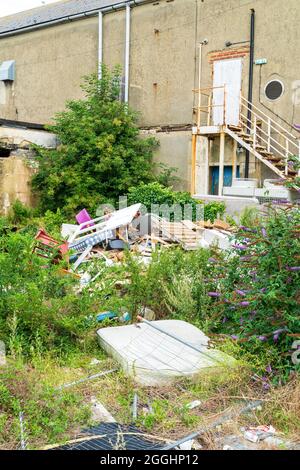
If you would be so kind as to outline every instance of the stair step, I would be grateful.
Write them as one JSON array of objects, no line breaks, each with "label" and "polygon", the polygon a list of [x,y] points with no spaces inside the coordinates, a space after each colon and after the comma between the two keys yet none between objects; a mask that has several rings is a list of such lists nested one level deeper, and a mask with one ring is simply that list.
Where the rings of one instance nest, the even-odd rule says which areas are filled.
[{"label": "stair step", "polygon": [[242,138],[243,139],[251,139],[253,140],[251,136],[249,135],[251,134],[246,134],[245,132],[241,131],[242,132],[238,132],[238,136]]},{"label": "stair step", "polygon": [[228,125],[228,128],[233,131],[238,132],[238,131],[242,131],[242,127],[240,126],[232,125]]},{"label": "stair step", "polygon": [[269,161],[274,163],[278,163],[281,162],[281,158],[279,157],[277,157],[268,155],[263,157],[265,158],[265,159]]},{"label": "stair step", "polygon": [[256,145],[255,147],[255,151],[256,150],[259,152],[267,150],[266,149],[266,147],[264,146]]}]

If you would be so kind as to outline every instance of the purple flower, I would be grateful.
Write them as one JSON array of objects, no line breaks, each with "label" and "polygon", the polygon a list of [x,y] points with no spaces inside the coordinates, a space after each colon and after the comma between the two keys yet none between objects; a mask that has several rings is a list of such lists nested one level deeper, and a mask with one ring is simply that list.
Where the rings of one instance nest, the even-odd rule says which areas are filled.
[{"label": "purple flower", "polygon": [[273,341],[276,342],[277,342],[281,334],[286,331],[286,328],[281,328],[283,329],[279,329],[273,332]]},{"label": "purple flower", "polygon": [[252,257],[253,256],[249,255],[247,256],[242,256],[240,257],[240,261],[250,261]]},{"label": "purple flower", "polygon": [[223,324],[227,322],[228,320],[227,316],[226,318],[225,316],[222,320],[222,322]]},{"label": "purple flower", "polygon": [[283,328],[279,329],[275,331],[274,330],[274,334],[280,334],[286,331],[286,328]]},{"label": "purple flower", "polygon": [[271,365],[268,365],[266,369],[266,372],[270,374],[272,373],[272,369]]},{"label": "purple flower", "polygon": [[261,341],[262,341],[262,342],[267,340],[266,336],[265,336],[262,335],[257,338]]},{"label": "purple flower", "polygon": [[250,302],[248,301],[243,301],[239,303],[240,306],[245,307],[249,306],[250,304]]},{"label": "purple flower", "polygon": [[239,229],[246,232],[251,233],[256,233],[256,230],[245,226],[240,226]]},{"label": "purple flower", "polygon": [[237,244],[233,244],[232,246],[237,249],[240,250],[244,251],[247,250],[248,247],[245,245]]},{"label": "purple flower", "polygon": [[244,296],[247,294],[242,290],[237,289],[235,292],[239,295]]},{"label": "purple flower", "polygon": [[292,267],[286,266],[286,268],[287,270],[292,272],[296,272],[300,271],[300,266],[296,266]]},{"label": "purple flower", "polygon": [[214,258],[212,257],[207,260],[211,263],[217,263],[217,260]]},{"label": "purple flower", "polygon": [[217,292],[208,292],[208,296],[215,298],[217,298],[221,296],[221,294]]},{"label": "purple flower", "polygon": [[260,289],[261,294],[262,293],[265,293],[267,290],[267,288],[264,288]]},{"label": "purple flower", "polygon": [[265,227],[264,229],[263,227],[261,231],[264,238],[267,238],[267,233]]},{"label": "purple flower", "polygon": [[231,335],[231,337],[233,340],[237,340],[238,338],[238,336],[236,335]]}]

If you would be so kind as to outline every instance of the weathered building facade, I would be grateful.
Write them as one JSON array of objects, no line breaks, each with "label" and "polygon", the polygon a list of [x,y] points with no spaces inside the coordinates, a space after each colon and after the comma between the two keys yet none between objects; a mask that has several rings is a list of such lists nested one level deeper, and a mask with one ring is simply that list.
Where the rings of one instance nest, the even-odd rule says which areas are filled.
[{"label": "weathered building facade", "polygon": [[[265,116],[277,122],[297,140],[297,130],[292,126],[300,123],[300,64],[298,48],[299,40],[300,5],[298,0],[166,0],[149,1],[145,0],[128,1],[106,0],[68,0],[0,19],[0,64],[14,61],[14,80],[0,80],[0,117],[5,127],[5,120],[43,125],[51,121],[55,113],[64,109],[66,100],[83,97],[80,85],[83,76],[96,71],[101,61],[112,67],[117,64],[122,65],[130,106],[140,112],[140,127],[143,132],[155,132],[161,144],[156,157],[160,161],[177,168],[181,182],[179,187],[197,193],[217,194],[223,188],[220,179],[230,186],[233,176],[244,176],[247,149],[229,134],[223,135],[220,128],[211,129],[223,112],[224,121],[216,124],[235,124],[226,121],[225,108],[239,108],[240,93],[247,101],[249,97],[249,77],[252,84],[253,103]],[[251,150],[247,176],[261,179],[274,177],[272,165],[265,165]],[[216,91],[222,80],[227,87],[227,101]],[[255,9],[255,26],[251,43],[251,16]],[[272,143],[268,142],[272,136],[267,131],[266,146],[272,155]],[[248,129],[232,129],[238,132],[253,133],[253,126]],[[264,121],[258,118],[254,129],[261,129]],[[198,86],[205,89],[199,102]],[[264,140],[261,132],[257,138],[260,145]],[[254,64],[251,73],[250,60],[252,51]],[[199,105],[201,109],[199,123],[198,118]],[[245,110],[247,119],[249,105]]]}]

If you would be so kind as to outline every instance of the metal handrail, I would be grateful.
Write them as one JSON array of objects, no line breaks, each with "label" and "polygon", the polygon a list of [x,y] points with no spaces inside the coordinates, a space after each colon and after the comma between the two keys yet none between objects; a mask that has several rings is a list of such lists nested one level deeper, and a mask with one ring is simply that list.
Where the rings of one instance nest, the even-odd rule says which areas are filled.
[{"label": "metal handrail", "polygon": [[252,110],[255,109],[266,118],[267,118],[267,122],[265,119],[264,122],[266,122],[268,124],[269,121],[279,128],[281,129],[291,137],[296,140],[298,139],[297,137],[287,130],[280,124],[279,124],[273,119],[265,113],[258,108],[257,106],[252,103],[249,102],[246,98],[241,95],[241,101],[243,101],[247,103],[247,108],[249,108],[249,104],[251,106]]},{"label": "metal handrail", "polygon": [[[273,141],[279,146],[286,152],[286,147],[282,146],[276,139],[267,133],[264,129],[260,128],[260,131],[266,135],[269,139]],[[260,135],[259,137],[264,143],[268,144],[269,142],[266,140]],[[243,126],[247,129],[251,131],[254,129],[244,124]],[[293,152],[289,151],[290,155],[292,156],[294,155]],[[247,117],[245,115],[241,113],[242,118],[243,117]],[[286,158],[286,153],[281,155],[285,156],[283,157]],[[281,153],[278,149],[275,150]]]},{"label": "metal handrail", "polygon": [[[296,143],[292,141],[287,137],[284,135],[279,131],[273,128],[277,134],[278,134],[284,139],[296,148],[299,153],[299,142]],[[268,133],[263,130],[263,128],[261,128],[262,132],[263,132],[267,135],[269,139],[274,141],[278,143],[282,148],[284,148],[279,142],[278,140],[274,139],[271,134],[272,126],[270,126],[268,125],[270,132]],[[248,121],[249,121],[247,117],[241,112],[240,115]],[[252,130],[252,126],[250,129],[249,126],[244,125],[246,128]],[[260,118],[261,117],[255,114],[254,113],[255,116]],[[294,153],[291,154],[294,155]]]}]

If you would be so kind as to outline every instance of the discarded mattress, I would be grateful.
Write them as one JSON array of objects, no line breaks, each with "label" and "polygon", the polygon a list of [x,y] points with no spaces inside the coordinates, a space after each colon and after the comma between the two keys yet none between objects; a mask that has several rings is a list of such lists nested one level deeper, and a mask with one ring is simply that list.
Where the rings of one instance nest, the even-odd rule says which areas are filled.
[{"label": "discarded mattress", "polygon": [[[235,360],[229,356],[217,350],[208,349],[208,343],[209,339],[204,333],[194,326],[186,322],[178,320],[162,320],[139,324],[105,328],[98,330],[97,335],[101,346],[107,353],[118,361],[126,374],[133,377],[138,383],[148,386],[155,386],[167,384],[181,377],[190,377],[198,374],[202,371],[209,369],[235,365]],[[173,337],[166,335],[163,331],[170,333]],[[157,327],[162,331],[158,331],[153,327]]]}]

